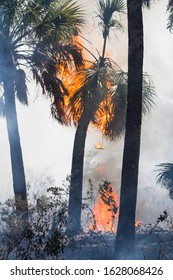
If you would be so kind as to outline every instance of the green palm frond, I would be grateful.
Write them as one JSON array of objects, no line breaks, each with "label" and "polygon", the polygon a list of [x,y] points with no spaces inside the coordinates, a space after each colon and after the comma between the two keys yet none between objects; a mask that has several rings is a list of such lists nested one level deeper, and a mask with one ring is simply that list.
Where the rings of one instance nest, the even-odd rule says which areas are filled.
[{"label": "green palm frond", "polygon": [[155,90],[155,89],[151,76],[146,73],[143,73],[143,88],[142,95],[143,93],[142,106],[142,112],[144,115],[150,112],[152,107],[155,105],[154,100],[155,95],[156,97]]},{"label": "green palm frond", "polygon": [[156,166],[159,168],[154,171],[158,173],[156,177],[156,182],[160,184],[164,187],[168,189],[170,198],[173,199],[173,163],[162,163]]},{"label": "green palm frond", "polygon": [[[25,73],[22,69],[24,65],[31,69],[36,82],[40,84],[45,94],[47,90],[47,94],[54,98],[54,102],[59,100],[57,99],[55,91],[56,88],[58,93],[62,99],[62,94],[67,94],[67,90],[57,75],[57,69],[62,62],[68,66],[74,67],[78,70],[83,64],[81,49],[73,44],[72,37],[73,31],[80,28],[84,23],[84,12],[80,5],[74,0],[62,0],[58,1],[46,0],[5,0],[0,2],[0,61],[1,65],[0,74],[0,80],[7,76],[4,69],[8,68],[6,56],[9,55],[14,63],[14,87],[16,95],[20,102],[27,104],[27,91],[25,79]],[[60,112],[58,105],[53,104],[53,107],[57,107]],[[62,103],[60,99],[60,105]]]},{"label": "green palm frond", "polygon": [[123,1],[124,0],[99,0],[97,4],[97,8],[98,12],[97,11],[97,16],[99,20],[99,25],[101,25],[103,30],[103,36],[104,38],[109,35],[109,32],[111,28],[114,28],[118,30],[123,30],[123,26],[122,25],[117,17],[117,13],[124,13],[125,11],[125,5]]},{"label": "green palm frond", "polygon": [[70,0],[63,0],[59,1],[52,1],[48,8],[46,8],[46,12],[42,18],[41,19],[40,23],[35,29],[35,33],[37,38],[40,39],[43,37],[47,38],[50,42],[54,42],[54,43],[58,40],[66,39],[70,36],[68,35],[73,33],[83,25],[84,25],[84,12],[80,5],[76,1]]}]

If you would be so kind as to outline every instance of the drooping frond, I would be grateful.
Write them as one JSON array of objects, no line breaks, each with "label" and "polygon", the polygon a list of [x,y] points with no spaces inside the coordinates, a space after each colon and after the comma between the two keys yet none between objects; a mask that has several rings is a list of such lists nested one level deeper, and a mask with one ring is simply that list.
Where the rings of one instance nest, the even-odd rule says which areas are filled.
[{"label": "drooping frond", "polygon": [[[103,111],[100,118],[99,125],[104,135],[108,138],[112,140],[120,136],[124,133],[125,129],[126,112],[127,104],[127,92],[128,78],[128,74],[120,70],[116,71],[112,68],[112,78],[111,82],[112,86],[110,88],[106,99],[103,105]],[[145,73],[143,75],[143,86],[142,109],[142,113],[145,114],[150,112],[151,108],[154,104],[154,100],[155,93],[153,84],[150,76]],[[103,115],[105,119],[103,122]]]},{"label": "drooping frond", "polygon": [[170,198],[173,199],[173,163],[162,163],[156,166],[159,167],[154,171],[157,172],[156,181],[156,182],[160,184],[164,187],[168,189]]},{"label": "drooping frond", "polygon": [[142,95],[143,93],[142,100],[142,112],[144,115],[150,112],[152,107],[155,105],[154,100],[155,95],[156,97],[155,90],[155,89],[151,76],[146,73],[143,73],[143,88]]},{"label": "drooping frond", "polygon": [[23,104],[28,105],[27,91],[26,80],[26,75],[24,71],[25,70],[20,69],[18,70],[16,70],[15,75],[15,85],[16,95],[20,103],[21,102]]},{"label": "drooping frond", "polygon": [[105,99],[101,105],[102,110],[98,112],[98,125],[102,132],[104,136],[105,136],[112,140],[116,137],[120,136],[124,131],[125,127],[125,122],[127,102],[127,74],[124,72],[120,70],[115,70],[113,67],[110,72],[110,77],[109,90]]},{"label": "drooping frond", "polygon": [[[84,62],[83,60],[81,48],[71,43],[68,44],[64,45],[60,45],[58,49],[57,61],[58,59],[60,63],[62,63],[67,64],[75,66],[76,70],[79,70],[83,65],[84,67]],[[57,66],[58,68],[58,65]]]},{"label": "drooping frond", "polygon": [[124,0],[99,0],[97,4],[97,8],[98,12],[97,11],[97,16],[99,20],[99,25],[103,26],[102,27],[103,32],[103,36],[104,38],[109,35],[109,31],[113,28],[117,30],[123,30],[123,27],[119,20],[118,16],[117,18],[117,13],[124,13],[125,11],[125,5],[123,1]]},{"label": "drooping frond", "polygon": [[53,101],[52,102],[51,110],[52,116],[62,124],[66,124],[65,109],[64,97],[68,95],[68,91],[63,81],[63,77],[61,77],[62,73],[62,66],[64,70],[65,70],[71,67],[78,69],[83,66],[83,60],[80,48],[71,43],[64,45],[59,45],[55,51],[55,53],[53,49],[51,55],[48,48],[48,50],[41,44],[43,43],[39,43],[36,48],[33,54],[32,60],[32,70],[34,75],[34,79],[36,79],[37,83],[40,84],[44,94],[48,94]]},{"label": "drooping frond", "polygon": [[105,98],[108,91],[107,84],[110,80],[109,77],[110,67],[109,63],[105,59],[104,66],[100,67],[100,63],[101,62],[97,61],[89,68],[84,69],[79,73],[74,81],[74,88],[76,89],[70,100],[68,108],[69,110],[69,123],[74,122],[76,126],[79,119],[85,107],[89,113],[91,120],[95,125],[97,122],[97,116],[96,111],[101,110],[100,105]]},{"label": "drooping frond", "polygon": [[[55,95],[60,94],[60,100],[62,97],[62,92],[67,94],[67,90],[60,79],[56,74],[58,67],[62,63],[73,66],[78,70],[83,64],[81,49],[74,44],[72,38],[74,31],[79,29],[84,23],[84,13],[82,7],[74,0],[62,0],[58,1],[54,0],[3,0],[5,1],[0,0],[0,61],[1,65],[0,74],[0,81],[6,77],[8,72],[8,56],[11,57],[9,61],[13,61],[14,65],[10,67],[14,68],[14,88],[17,96],[20,102],[27,104],[27,90],[25,80],[25,73],[22,69],[24,65],[29,68],[30,68],[37,83],[41,85],[43,91],[54,97],[54,101],[59,99]],[[58,91],[55,93],[55,88]]]},{"label": "drooping frond", "polygon": [[172,34],[173,24],[173,0],[169,0],[167,7],[167,12],[169,13],[168,18],[167,28],[169,29]]}]

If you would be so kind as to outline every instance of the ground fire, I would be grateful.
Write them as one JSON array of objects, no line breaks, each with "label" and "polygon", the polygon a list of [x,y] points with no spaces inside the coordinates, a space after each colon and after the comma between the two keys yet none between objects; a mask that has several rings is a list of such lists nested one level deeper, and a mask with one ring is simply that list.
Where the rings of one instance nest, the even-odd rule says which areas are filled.
[{"label": "ground fire", "polygon": [[[93,220],[89,227],[89,229],[94,231],[111,232],[116,232],[117,228],[119,209],[119,197],[113,189],[111,183],[106,181],[102,181],[102,182],[99,186],[99,194],[96,200],[96,202],[93,208],[92,209],[92,220]],[[140,227],[142,223],[141,220],[136,220],[135,225],[136,229]]]},{"label": "ground fire", "polygon": [[93,222],[89,227],[90,229],[95,231],[98,230],[105,232],[107,231],[111,231],[115,232],[116,230],[117,223],[118,211],[119,201],[118,196],[113,190],[112,186],[109,182],[105,181],[103,181],[99,186],[99,194],[97,198],[96,203],[92,210],[93,216]]}]

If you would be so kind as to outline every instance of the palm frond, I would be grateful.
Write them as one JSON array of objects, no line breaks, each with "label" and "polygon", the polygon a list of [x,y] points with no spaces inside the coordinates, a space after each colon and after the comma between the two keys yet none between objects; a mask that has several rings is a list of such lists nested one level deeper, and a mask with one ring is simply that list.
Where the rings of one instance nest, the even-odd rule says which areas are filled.
[{"label": "palm frond", "polygon": [[159,167],[154,171],[158,173],[156,177],[156,182],[160,184],[167,189],[168,189],[170,198],[173,199],[173,163],[162,163],[156,166]]},{"label": "palm frond", "polygon": [[115,13],[124,13],[125,11],[125,5],[123,1],[124,0],[99,0],[97,4],[97,8],[98,12],[97,11],[97,16],[99,20],[99,25],[101,25],[103,30],[103,36],[104,38],[109,35],[109,32],[111,28],[114,28],[118,30],[122,30],[123,28],[122,24],[119,21],[116,16],[118,15]]},{"label": "palm frond", "polygon": [[[128,74],[120,70],[116,70],[112,69],[111,78],[111,82],[112,86],[109,90],[108,95],[106,101],[103,105],[103,111],[101,116],[106,116],[106,121],[102,122],[103,117],[100,117],[100,121],[99,125],[104,135],[111,140],[112,140],[124,134],[125,128],[126,112],[127,104],[127,94]],[[155,92],[151,77],[145,73],[143,75],[143,86],[142,113],[144,114],[149,113],[154,103]]]},{"label": "palm frond", "polygon": [[52,1],[47,10],[47,12],[42,18],[39,25],[36,27],[35,32],[36,36],[39,40],[44,37],[45,39],[46,37],[49,42],[53,42],[55,45],[55,42],[61,40],[69,38],[69,34],[71,34],[76,31],[76,27],[79,31],[79,27],[81,27],[84,23],[84,12],[81,6],[77,4],[77,1],[71,0],[62,0],[60,1]]},{"label": "palm frond", "polygon": [[112,140],[116,138],[117,137],[121,136],[124,131],[125,127],[126,110],[127,104],[127,75],[126,73],[122,71],[118,71],[113,68],[112,67],[110,74],[110,78],[109,76],[111,86],[106,97],[105,101],[101,104],[102,110],[102,112],[98,112],[98,125],[101,129],[103,135]]},{"label": "palm frond", "polygon": [[143,73],[143,88],[142,95],[143,93],[142,106],[142,112],[144,115],[150,112],[152,108],[155,104],[154,99],[156,97],[154,84],[153,83],[151,76],[146,73]]},{"label": "palm frond", "polygon": [[102,100],[104,100],[107,91],[106,78],[108,71],[108,67],[99,67],[99,63],[97,62],[92,64],[91,68],[88,68],[84,69],[79,73],[78,73],[76,78],[74,81],[75,86],[76,90],[72,96],[70,100],[68,108],[69,112],[69,119],[70,123],[74,122],[76,125],[78,121],[85,107],[86,108],[87,108],[89,114],[92,122],[96,124],[96,116],[95,112],[99,109],[99,105]]},{"label": "palm frond", "polygon": [[169,29],[172,34],[173,24],[173,0],[169,0],[167,7],[167,12],[169,13],[168,18],[167,29]]},{"label": "palm frond", "polygon": [[79,70],[83,65],[84,67],[84,60],[83,62],[82,52],[81,48],[71,43],[67,44],[58,46],[58,51],[57,60],[59,60],[61,64],[62,63],[67,64],[67,66],[68,68],[68,64],[75,66],[76,70]]},{"label": "palm frond", "polygon": [[23,104],[28,105],[27,91],[26,80],[26,75],[24,71],[25,70],[20,69],[18,70],[16,70],[15,77],[15,85],[16,95],[20,103],[21,102]]},{"label": "palm frond", "polygon": [[52,104],[51,105],[51,111],[52,117],[56,119],[60,124],[64,124],[67,125],[66,114],[66,112],[64,100],[64,95],[68,94],[67,93],[67,90],[61,80],[58,78],[45,71],[46,72],[43,72],[41,77],[40,77],[42,80],[42,84],[44,85],[43,92],[44,92],[50,96],[53,100]]},{"label": "palm frond", "polygon": [[62,66],[67,67],[72,67],[78,70],[83,64],[81,48],[75,45],[72,38],[74,32],[79,32],[84,23],[84,12],[81,5],[76,0],[30,0],[0,0],[0,64],[4,66],[0,70],[0,81],[7,77],[8,65],[8,55],[13,64],[13,68],[15,73],[13,82],[16,95],[20,102],[27,104],[27,97],[26,78],[25,73],[22,69],[24,65],[32,70],[35,81],[41,86],[43,93],[50,97],[52,101],[51,110],[54,117],[61,123],[66,123],[65,116],[65,103],[64,99],[68,94],[67,89],[58,75],[58,68]]}]

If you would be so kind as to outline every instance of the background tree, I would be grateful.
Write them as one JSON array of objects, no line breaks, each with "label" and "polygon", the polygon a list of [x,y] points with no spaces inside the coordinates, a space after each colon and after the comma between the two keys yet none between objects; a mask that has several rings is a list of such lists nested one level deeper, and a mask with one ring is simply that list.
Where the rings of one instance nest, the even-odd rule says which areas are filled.
[{"label": "background tree", "polygon": [[[26,70],[28,68],[33,72],[33,76],[36,82],[40,84],[44,92],[51,94],[55,99],[59,101],[59,106],[57,111],[59,115],[59,120],[63,119],[63,111],[61,108],[63,104],[61,95],[67,93],[66,89],[56,75],[58,65],[63,61],[67,63],[73,61],[77,67],[82,64],[82,59],[80,50],[69,41],[73,33],[77,29],[84,23],[83,16],[83,9],[73,1],[69,0],[60,1],[36,0],[29,1],[23,0],[0,0],[0,82],[2,86],[1,108],[3,108],[3,113],[6,119],[10,150],[13,179],[13,185],[16,202],[22,199],[24,210],[27,210],[27,202],[26,185],[23,160],[18,125],[15,100],[16,96],[20,102],[27,105],[28,103],[27,97]],[[16,203],[17,207],[21,209],[21,200],[20,203]],[[54,106],[53,102],[52,111]]]}]

